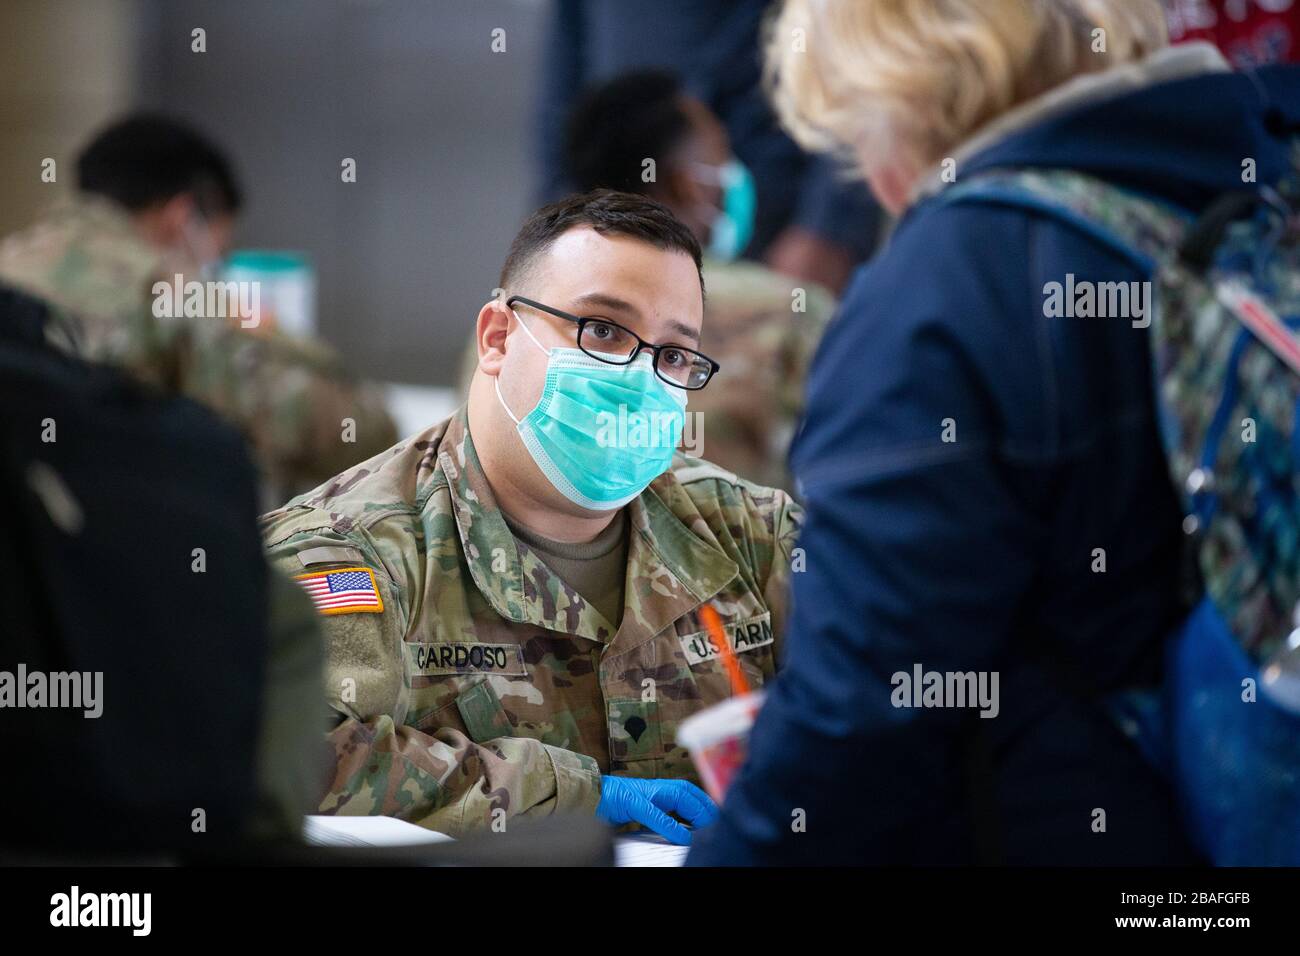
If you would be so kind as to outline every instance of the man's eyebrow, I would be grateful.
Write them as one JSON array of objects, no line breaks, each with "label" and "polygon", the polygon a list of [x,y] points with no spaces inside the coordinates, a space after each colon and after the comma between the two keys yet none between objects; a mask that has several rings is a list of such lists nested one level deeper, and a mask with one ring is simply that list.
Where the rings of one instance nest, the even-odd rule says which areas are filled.
[{"label": "man's eyebrow", "polygon": [[700,335],[699,331],[679,321],[674,320],[669,322],[669,327],[687,337],[697,344],[700,342]]},{"label": "man's eyebrow", "polygon": [[587,307],[602,308],[630,313],[635,316],[640,314],[634,305],[615,296],[605,293],[594,292],[585,294],[573,300],[574,311]]},{"label": "man's eyebrow", "polygon": [[[641,314],[636,307],[627,301],[606,293],[595,292],[582,295],[573,300],[573,310],[581,315],[581,310],[588,308],[600,308],[627,313],[638,318]],[[668,321],[668,327],[696,343],[700,341],[699,331],[678,320]]]}]

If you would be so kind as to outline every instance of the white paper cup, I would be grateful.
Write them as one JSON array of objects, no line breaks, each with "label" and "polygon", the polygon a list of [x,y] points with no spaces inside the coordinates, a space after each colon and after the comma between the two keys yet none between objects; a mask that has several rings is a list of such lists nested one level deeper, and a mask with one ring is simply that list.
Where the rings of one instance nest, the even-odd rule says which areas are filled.
[{"label": "white paper cup", "polygon": [[706,789],[716,802],[721,803],[727,790],[746,757],[749,734],[764,697],[763,691],[759,690],[728,699],[694,714],[679,725],[676,735],[677,743],[689,751]]}]

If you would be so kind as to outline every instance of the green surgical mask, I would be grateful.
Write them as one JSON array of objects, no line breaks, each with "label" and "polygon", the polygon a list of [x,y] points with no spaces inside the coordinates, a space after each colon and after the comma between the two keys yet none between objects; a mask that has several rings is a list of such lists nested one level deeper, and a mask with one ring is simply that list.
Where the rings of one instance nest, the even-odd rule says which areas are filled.
[{"label": "green surgical mask", "polygon": [[609,364],[576,348],[544,348],[515,312],[523,332],[548,356],[546,380],[538,404],[521,420],[512,413],[501,394],[499,375],[495,381],[497,397],[535,463],[553,486],[570,501],[592,511],[606,511],[622,507],[640,494],[655,478],[667,471],[683,431],[687,390],[669,386],[655,374],[651,357],[644,353],[626,365]]}]

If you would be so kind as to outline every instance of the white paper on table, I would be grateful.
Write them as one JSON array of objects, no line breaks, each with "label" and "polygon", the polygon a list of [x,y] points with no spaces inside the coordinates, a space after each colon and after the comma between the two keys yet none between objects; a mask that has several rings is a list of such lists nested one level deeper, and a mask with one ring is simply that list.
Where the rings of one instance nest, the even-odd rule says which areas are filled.
[{"label": "white paper on table", "polygon": [[399,846],[454,842],[451,836],[390,817],[378,816],[355,816],[309,815],[304,818],[303,838],[306,843],[318,846]]},{"label": "white paper on table", "polygon": [[615,841],[615,866],[620,867],[681,867],[684,863],[690,847],[672,844],[656,833],[638,833],[617,837]]}]

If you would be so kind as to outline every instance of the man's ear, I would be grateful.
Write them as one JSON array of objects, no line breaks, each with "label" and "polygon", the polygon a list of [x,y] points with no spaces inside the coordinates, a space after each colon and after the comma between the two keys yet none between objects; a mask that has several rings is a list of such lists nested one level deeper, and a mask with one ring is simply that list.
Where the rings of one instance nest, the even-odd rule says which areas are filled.
[{"label": "man's ear", "polygon": [[179,193],[166,200],[157,201],[134,213],[133,218],[137,227],[148,241],[159,247],[168,248],[178,245],[184,240],[186,224],[194,211],[193,197],[186,193]]},{"label": "man's ear", "polygon": [[712,191],[690,174],[683,164],[669,166],[660,177],[655,189],[649,193],[650,197],[667,205],[671,208],[693,209],[701,205],[720,205],[712,200],[721,193],[715,186]]},{"label": "man's ear", "polygon": [[476,344],[480,368],[488,375],[495,376],[500,372],[505,360],[507,335],[510,321],[510,310],[498,299],[493,298],[484,305],[477,316],[476,329]]},{"label": "man's ear", "polygon": [[702,184],[688,172],[684,165],[675,165],[664,170],[654,190],[647,195],[669,206],[677,216],[702,242],[707,241],[709,224],[707,214],[701,212],[721,206],[721,187]]},{"label": "man's ear", "polygon": [[187,225],[195,213],[196,207],[193,198],[189,193],[182,192],[159,204],[155,218],[160,235],[169,244],[175,244],[184,237]]}]

